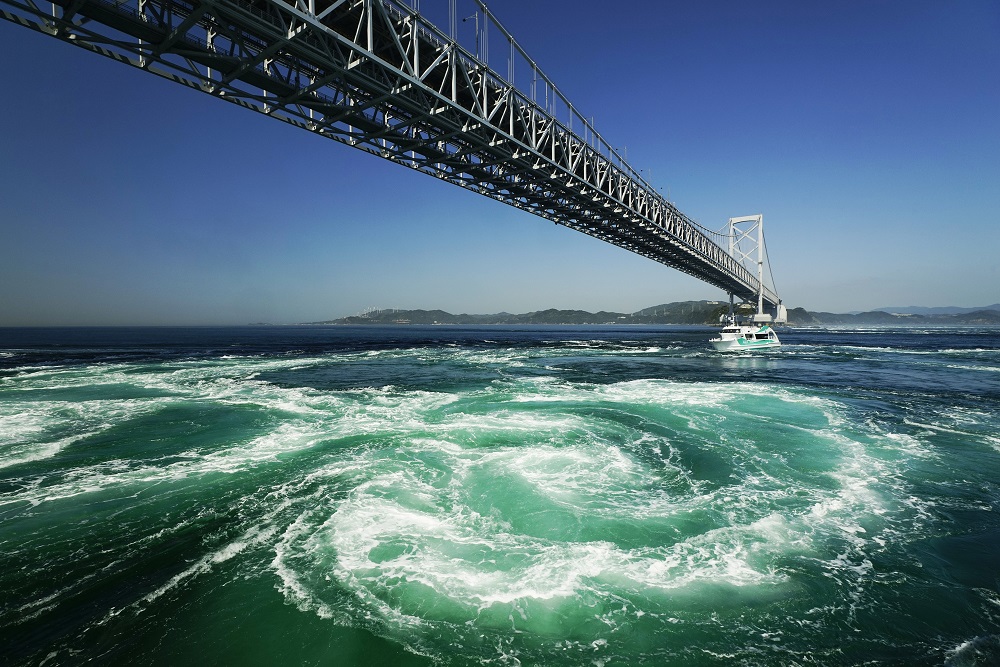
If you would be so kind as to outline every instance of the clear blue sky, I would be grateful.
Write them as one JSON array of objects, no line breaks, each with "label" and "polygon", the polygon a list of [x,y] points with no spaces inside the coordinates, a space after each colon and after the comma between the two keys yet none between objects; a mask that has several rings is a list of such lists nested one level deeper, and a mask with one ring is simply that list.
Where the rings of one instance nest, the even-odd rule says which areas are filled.
[{"label": "clear blue sky", "polygon": [[[4,92],[0,113],[0,325],[291,323],[340,317],[370,307],[439,308],[454,312],[522,312],[550,307],[627,311],[674,300],[726,298],[719,290],[643,258],[458,188],[0,20],[0,85]],[[489,5],[552,79],[613,145],[627,146],[628,157],[689,216],[716,230],[731,216],[763,213],[777,289],[788,305],[839,312],[895,305],[984,305],[1000,301],[1000,6],[994,0],[865,2],[617,2],[569,0],[497,0]],[[426,13],[448,0],[420,0]],[[464,24],[464,42],[472,42],[472,24]]]}]

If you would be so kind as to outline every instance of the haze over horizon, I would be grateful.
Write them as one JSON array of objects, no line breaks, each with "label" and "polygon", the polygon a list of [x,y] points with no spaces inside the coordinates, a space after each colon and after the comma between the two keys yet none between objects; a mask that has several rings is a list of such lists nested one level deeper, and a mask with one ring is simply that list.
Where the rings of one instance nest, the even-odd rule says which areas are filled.
[{"label": "haze over horizon", "polygon": [[[0,20],[6,59],[0,82],[16,101],[0,106],[5,141],[0,146],[0,248],[0,326],[38,325],[295,323],[343,317],[368,308],[438,308],[455,313],[530,312],[549,308],[632,312],[666,302],[727,298],[721,291],[672,269],[505,205]],[[1000,114],[1000,5],[984,0],[948,4],[926,1],[825,5],[787,2],[631,3],[627,9],[596,2],[506,0],[490,8],[581,112],[686,214],[706,227],[719,230],[731,216],[762,213],[777,291],[788,306],[828,312],[866,311],[892,304],[977,307],[1000,302]],[[435,20],[445,0],[421,0],[421,10]],[[463,25],[463,44],[473,39],[472,26]]]}]

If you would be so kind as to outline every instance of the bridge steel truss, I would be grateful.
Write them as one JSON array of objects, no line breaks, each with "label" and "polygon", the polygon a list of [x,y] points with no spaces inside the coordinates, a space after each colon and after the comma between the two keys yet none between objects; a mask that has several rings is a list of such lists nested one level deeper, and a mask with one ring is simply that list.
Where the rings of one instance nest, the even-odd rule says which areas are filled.
[{"label": "bridge steel truss", "polygon": [[[439,178],[613,244],[689,274],[748,301],[758,298],[758,278],[723,247],[726,237],[699,226],[658,193],[587,125],[584,138],[572,131],[573,115],[564,123],[547,101],[545,108],[514,85],[512,71],[504,78],[400,0],[53,0],[0,0],[0,17]],[[765,286],[763,302],[776,306],[778,296]]]}]

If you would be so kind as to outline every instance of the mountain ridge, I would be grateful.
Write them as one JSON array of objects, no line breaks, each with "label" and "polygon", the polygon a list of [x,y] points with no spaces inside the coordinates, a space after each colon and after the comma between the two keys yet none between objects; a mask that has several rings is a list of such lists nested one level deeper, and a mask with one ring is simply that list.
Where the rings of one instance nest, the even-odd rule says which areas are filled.
[{"label": "mountain ridge", "polygon": [[[518,314],[504,312],[491,314],[453,314],[440,309],[374,310],[358,315],[307,323],[315,325],[403,325],[407,324],[426,325],[578,325],[641,324],[716,325],[728,311],[728,302],[703,300],[665,303],[630,313],[607,311],[590,312],[582,310],[553,308]],[[788,309],[788,325],[794,326],[841,325],[908,326],[935,325],[939,326],[1000,325],[1000,303],[996,308],[970,309],[966,312],[921,314],[892,313],[881,310],[842,314],[807,310],[800,307]],[[752,306],[744,304],[743,312],[752,312]]]}]

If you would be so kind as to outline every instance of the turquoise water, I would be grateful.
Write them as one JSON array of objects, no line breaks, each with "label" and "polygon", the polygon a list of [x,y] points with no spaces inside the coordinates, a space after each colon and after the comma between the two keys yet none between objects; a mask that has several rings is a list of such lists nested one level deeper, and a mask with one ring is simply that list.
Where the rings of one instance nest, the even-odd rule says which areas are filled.
[{"label": "turquoise water", "polygon": [[996,330],[788,330],[781,350],[732,357],[711,351],[707,328],[269,327],[226,329],[0,330],[0,644],[5,664],[654,665],[987,665],[1000,663],[1000,348]]}]

